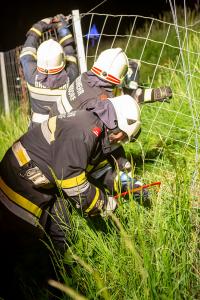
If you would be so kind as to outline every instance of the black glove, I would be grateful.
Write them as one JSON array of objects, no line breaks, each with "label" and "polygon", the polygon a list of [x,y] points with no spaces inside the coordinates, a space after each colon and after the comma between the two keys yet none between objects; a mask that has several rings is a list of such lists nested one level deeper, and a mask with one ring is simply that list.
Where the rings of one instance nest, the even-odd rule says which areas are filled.
[{"label": "black glove", "polygon": [[69,22],[69,17],[66,17],[62,14],[56,14],[58,15],[54,16],[53,20],[54,26],[57,30],[58,29],[61,27],[68,27],[69,25],[68,20]]},{"label": "black glove", "polygon": [[172,91],[170,87],[168,86],[162,86],[164,87],[154,88],[145,88],[147,89],[138,88],[132,95],[139,104],[155,102],[157,101],[162,102],[168,102],[169,104],[169,101],[172,97]]},{"label": "black glove", "polygon": [[52,23],[53,19],[52,17],[47,17],[49,18],[45,18],[41,20],[43,22],[47,24],[48,25],[50,25]]},{"label": "black glove", "polygon": [[144,185],[139,181],[135,181],[134,186],[133,184],[133,189],[138,189],[136,188],[140,189],[137,191],[137,190],[133,193],[133,197],[135,201],[144,206],[150,206],[150,200],[149,193],[147,188],[142,188],[141,190],[141,186]]},{"label": "black glove", "polygon": [[70,17],[66,17],[62,14],[58,14],[53,18],[54,26],[54,27],[57,31],[58,37],[58,41],[62,40],[61,46],[62,45],[64,47],[67,45],[72,44],[70,43],[74,42],[71,32],[69,28],[69,24],[68,21]]},{"label": "black glove", "polygon": [[[141,188],[143,185],[140,181],[134,178],[128,172],[128,174],[124,172],[122,174],[121,172],[120,179],[121,189],[122,193],[125,192],[130,191],[134,189],[136,189],[137,190],[133,192],[133,197],[135,201],[145,206],[149,206],[149,193],[147,188]],[[124,196],[124,199],[128,200],[129,198],[129,193],[126,193],[128,194]]]},{"label": "black glove", "polygon": [[154,88],[152,91],[152,99],[150,100],[155,101],[164,102],[168,102],[170,101],[168,100],[172,98],[172,91],[170,87],[168,86],[162,86],[164,87]]}]

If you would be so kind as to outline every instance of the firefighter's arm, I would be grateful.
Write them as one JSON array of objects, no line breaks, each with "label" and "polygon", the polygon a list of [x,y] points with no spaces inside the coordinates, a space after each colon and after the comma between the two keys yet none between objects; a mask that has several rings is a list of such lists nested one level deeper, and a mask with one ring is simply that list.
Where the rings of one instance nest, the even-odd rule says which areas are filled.
[{"label": "firefighter's arm", "polygon": [[37,39],[35,36],[31,35],[30,34],[27,38],[25,43],[21,51],[20,56],[20,62],[22,66],[25,79],[29,84],[34,85],[34,81],[35,75],[37,68]]},{"label": "firefighter's arm", "polygon": [[147,201],[148,197],[148,190],[146,189],[138,189],[140,187],[144,184],[134,177],[133,170],[134,168],[126,157],[125,152],[123,147],[122,146],[112,152],[112,155],[111,155],[109,160],[110,164],[110,168],[107,168],[107,171],[104,173],[102,179],[101,177],[101,182],[109,192],[111,194],[116,196],[118,194],[126,192],[128,192],[126,196],[124,197],[128,199],[129,199],[129,191],[134,189],[138,190],[133,193],[133,195],[134,199],[139,202],[141,199]]},{"label": "firefighter's arm", "polygon": [[160,86],[162,87],[154,88],[139,88],[135,91],[133,91],[133,95],[132,95],[139,104],[151,103],[156,102],[169,102],[173,95],[171,87],[167,86]]},{"label": "firefighter's arm", "polygon": [[31,78],[33,78],[33,73],[34,73],[36,69],[37,59],[37,50],[40,38],[41,38],[42,34],[52,26],[52,18],[46,18],[34,24],[28,31],[26,35],[26,40],[22,48],[20,55],[20,61],[23,67],[24,73],[25,73],[26,81],[30,82]]},{"label": "firefighter's arm", "polygon": [[63,46],[63,48],[67,45],[68,45],[74,42],[74,40],[72,34],[70,30],[70,26],[64,15],[60,14],[56,16],[55,16],[53,20],[54,20],[55,25],[53,26],[56,28],[58,36],[59,43]]},{"label": "firefighter's arm", "polygon": [[111,195],[107,195],[105,191],[86,180],[85,184],[88,188],[84,191],[80,191],[77,193],[72,194],[74,195],[69,196],[69,188],[67,192],[65,188],[65,191],[72,200],[76,203],[76,207],[83,213],[88,216],[92,216],[101,215],[105,216],[108,212],[109,211],[113,211],[117,208],[117,203]]},{"label": "firefighter's arm", "polygon": [[55,155],[55,164],[54,168],[57,179],[57,182],[59,186],[67,196],[76,206],[81,212],[89,216],[92,216],[100,214],[107,210],[108,206],[110,207],[110,199],[107,195],[104,189],[98,187],[89,181],[86,172],[87,165],[94,146],[94,142],[97,138],[94,134],[90,134],[85,136],[81,129],[78,125],[74,124],[72,130],[63,133],[64,128],[60,134],[59,139],[63,144],[57,145]]},{"label": "firefighter's arm", "polygon": [[34,36],[38,39],[41,38],[43,33],[51,29],[53,25],[52,26],[53,22],[52,24],[53,19],[52,17],[48,17],[48,18],[43,19],[32,25],[32,26],[28,31],[26,35],[28,37],[30,35]]},{"label": "firefighter's arm", "polygon": [[74,81],[75,79],[79,74],[77,63],[77,60],[76,49],[73,36],[70,29],[70,25],[68,20],[64,15],[60,14],[54,17],[54,22],[56,21],[55,26],[57,31],[58,41],[63,48],[65,54],[66,66],[66,71],[71,81],[70,83]]}]

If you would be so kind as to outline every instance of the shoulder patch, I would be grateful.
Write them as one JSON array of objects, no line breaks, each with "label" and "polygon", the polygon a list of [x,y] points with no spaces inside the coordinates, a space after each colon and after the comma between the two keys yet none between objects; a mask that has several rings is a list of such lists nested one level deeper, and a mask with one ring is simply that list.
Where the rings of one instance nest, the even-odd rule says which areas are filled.
[{"label": "shoulder patch", "polygon": [[100,96],[100,100],[104,101],[108,99],[108,96],[105,94],[101,94]]},{"label": "shoulder patch", "polygon": [[94,127],[92,130],[93,133],[98,137],[101,133],[101,128],[97,127]]}]

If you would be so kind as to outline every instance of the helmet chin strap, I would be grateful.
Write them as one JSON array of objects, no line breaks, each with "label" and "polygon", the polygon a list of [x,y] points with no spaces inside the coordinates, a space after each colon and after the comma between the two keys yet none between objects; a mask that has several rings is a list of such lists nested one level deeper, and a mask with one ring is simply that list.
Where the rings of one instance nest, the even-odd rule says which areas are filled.
[{"label": "helmet chin strap", "polygon": [[109,137],[111,133],[118,134],[121,130],[117,127],[113,129],[108,129],[105,127],[104,133],[105,131],[103,142],[102,140],[103,152],[105,154],[107,154],[112,152],[121,146],[122,143],[125,144],[129,142],[134,142],[136,141],[139,136],[141,132],[141,128],[138,132],[138,133],[129,141],[127,136],[127,140],[120,141],[115,143],[111,143]]},{"label": "helmet chin strap", "polygon": [[103,153],[106,154],[113,152],[115,150],[121,146],[121,142],[113,143],[111,143],[109,137],[111,133],[112,133],[116,134],[120,132],[121,130],[117,127],[113,129],[107,129],[105,126],[104,134],[104,138],[102,142],[103,149]]}]

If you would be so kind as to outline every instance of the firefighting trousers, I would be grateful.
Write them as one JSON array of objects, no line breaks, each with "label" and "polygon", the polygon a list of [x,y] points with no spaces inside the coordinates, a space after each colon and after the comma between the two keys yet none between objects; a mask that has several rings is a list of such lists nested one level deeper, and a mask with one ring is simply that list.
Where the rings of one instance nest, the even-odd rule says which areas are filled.
[{"label": "firefighting trousers", "polygon": [[11,149],[9,149],[0,163],[0,204],[4,206],[4,210],[1,212],[0,221],[1,231],[5,232],[9,231],[20,237],[20,235],[27,234],[28,231],[29,236],[41,238],[44,237],[49,237],[55,247],[63,251],[65,245],[67,232],[69,228],[69,215],[67,207],[67,200],[58,196],[56,189],[52,189],[48,190],[40,188],[35,188],[32,182],[20,175],[23,174],[22,169],[19,165]]}]

